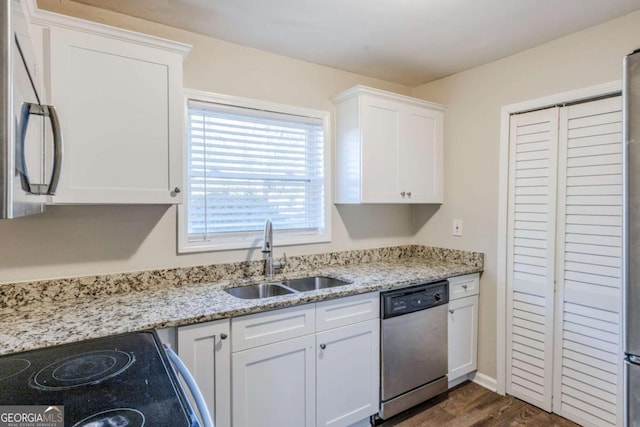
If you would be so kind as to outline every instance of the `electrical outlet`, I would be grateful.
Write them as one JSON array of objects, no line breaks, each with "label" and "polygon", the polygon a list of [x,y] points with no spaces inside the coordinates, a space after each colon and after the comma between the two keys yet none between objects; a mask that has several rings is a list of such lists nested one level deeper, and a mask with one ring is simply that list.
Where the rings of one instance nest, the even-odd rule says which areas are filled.
[{"label": "electrical outlet", "polygon": [[453,222],[453,228],[452,232],[453,236],[462,236],[462,232],[463,224],[462,220],[458,219],[454,219]]}]

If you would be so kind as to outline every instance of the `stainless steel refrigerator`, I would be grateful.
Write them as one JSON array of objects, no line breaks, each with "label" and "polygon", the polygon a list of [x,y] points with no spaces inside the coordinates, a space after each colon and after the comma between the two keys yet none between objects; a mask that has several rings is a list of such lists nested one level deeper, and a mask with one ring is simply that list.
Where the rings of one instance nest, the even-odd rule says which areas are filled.
[{"label": "stainless steel refrigerator", "polygon": [[640,49],[624,58],[623,87],[624,159],[624,214],[625,237],[624,242],[624,307],[625,397],[625,418],[627,427],[640,426]]}]

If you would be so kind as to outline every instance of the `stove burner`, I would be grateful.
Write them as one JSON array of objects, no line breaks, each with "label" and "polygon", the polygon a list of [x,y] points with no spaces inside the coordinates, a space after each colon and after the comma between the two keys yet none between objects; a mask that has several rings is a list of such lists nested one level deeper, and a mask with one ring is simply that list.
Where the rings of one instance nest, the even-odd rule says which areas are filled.
[{"label": "stove burner", "polygon": [[0,360],[0,381],[5,380],[19,374],[19,373],[23,372],[30,367],[31,363],[29,360],[17,358],[15,359]]},{"label": "stove burner", "polygon": [[79,422],[73,425],[73,427],[142,427],[145,423],[145,417],[140,411],[129,408],[116,408],[118,409],[109,410],[98,413],[86,418]]},{"label": "stove burner", "polygon": [[63,390],[91,384],[97,384],[119,374],[125,370],[133,363],[134,359],[130,354],[116,350],[104,350],[80,354],[52,363],[41,370],[35,375],[32,381],[32,387],[48,390]]}]

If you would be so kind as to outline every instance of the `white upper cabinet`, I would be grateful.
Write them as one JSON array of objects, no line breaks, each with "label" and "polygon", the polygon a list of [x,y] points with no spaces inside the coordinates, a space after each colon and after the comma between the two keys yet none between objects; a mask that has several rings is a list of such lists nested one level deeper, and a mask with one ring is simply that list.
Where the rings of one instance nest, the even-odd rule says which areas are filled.
[{"label": "white upper cabinet", "polygon": [[393,93],[358,86],[334,97],[336,121],[336,175],[335,202],[339,204],[368,203],[442,203],[443,199],[443,106]]},{"label": "white upper cabinet", "polygon": [[82,21],[69,19],[62,25],[56,23],[42,28],[49,36],[43,47],[48,71],[49,102],[57,107],[64,136],[64,160],[61,178],[57,193],[50,202],[58,204],[180,203],[182,199],[182,160],[183,118],[182,76],[183,56],[188,50],[188,46]]}]

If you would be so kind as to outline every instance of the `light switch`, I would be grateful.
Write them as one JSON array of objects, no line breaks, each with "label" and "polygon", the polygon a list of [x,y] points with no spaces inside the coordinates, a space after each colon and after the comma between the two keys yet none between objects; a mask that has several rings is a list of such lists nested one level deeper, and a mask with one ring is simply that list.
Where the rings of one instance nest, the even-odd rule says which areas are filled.
[{"label": "light switch", "polygon": [[453,219],[453,228],[452,232],[453,236],[462,236],[462,230],[463,224],[462,220],[458,219]]}]

